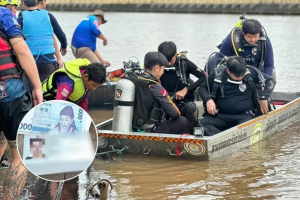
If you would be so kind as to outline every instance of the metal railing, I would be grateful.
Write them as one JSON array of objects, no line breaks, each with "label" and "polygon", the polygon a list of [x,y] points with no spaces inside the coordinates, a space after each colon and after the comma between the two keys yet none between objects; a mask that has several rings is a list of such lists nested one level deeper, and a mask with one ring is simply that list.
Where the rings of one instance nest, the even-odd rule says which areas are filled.
[{"label": "metal railing", "polygon": [[48,5],[49,4],[299,4],[300,0],[47,0]]}]

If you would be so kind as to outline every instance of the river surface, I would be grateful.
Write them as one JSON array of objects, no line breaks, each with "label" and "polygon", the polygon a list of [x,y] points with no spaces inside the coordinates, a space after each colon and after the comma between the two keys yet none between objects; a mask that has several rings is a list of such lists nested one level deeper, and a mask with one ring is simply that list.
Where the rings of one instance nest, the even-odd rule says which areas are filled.
[{"label": "river surface", "polygon": [[[254,146],[208,162],[182,161],[178,159],[127,155],[119,156],[115,155],[113,160],[107,162],[96,157],[91,168],[91,182],[105,178],[110,180],[115,187],[110,194],[108,199],[176,199],[180,200],[243,199],[300,199],[300,122],[297,123],[258,143]],[[159,44],[164,41],[175,41],[178,51],[188,51],[188,58],[202,69],[209,55],[217,50],[216,46],[224,39],[238,20],[239,15],[203,14],[129,13],[106,13],[107,24],[99,27],[108,40],[108,45],[104,47],[99,39],[97,44],[98,49],[104,59],[110,61],[112,65],[109,70],[121,68],[123,61],[127,61],[130,56],[136,56],[142,64],[143,58],[148,51],[156,51]],[[274,57],[277,74],[277,84],[274,91],[299,92],[300,66],[299,56],[300,16],[272,16],[252,15],[249,17],[258,19],[265,27],[273,45]],[[77,24],[89,13],[69,12],[52,12],[65,32],[70,45],[73,32]],[[112,117],[112,112],[108,111],[93,110],[88,111],[96,124]],[[26,184],[27,188],[37,183],[35,177],[31,175]],[[68,46],[68,53],[62,60],[67,61],[74,58]],[[0,170],[0,194],[5,170]]]}]

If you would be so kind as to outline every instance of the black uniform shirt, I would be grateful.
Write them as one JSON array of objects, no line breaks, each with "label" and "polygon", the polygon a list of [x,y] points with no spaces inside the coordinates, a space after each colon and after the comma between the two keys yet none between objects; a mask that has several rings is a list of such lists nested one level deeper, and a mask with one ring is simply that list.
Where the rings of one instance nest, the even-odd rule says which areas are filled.
[{"label": "black uniform shirt", "polygon": [[[227,114],[242,114],[246,111],[254,109],[254,107],[252,95],[253,95],[252,90],[249,85],[244,82],[244,79],[242,84],[234,84],[227,81],[229,75],[227,73],[225,69],[222,78],[222,82],[220,87],[218,89],[216,97],[215,102],[218,107],[220,113]],[[267,99],[271,94],[274,88],[275,84],[275,80],[267,74],[262,73],[266,81],[266,86],[263,92],[261,89],[257,89],[257,92],[263,100]],[[199,92],[201,97],[205,103],[211,99],[210,93],[209,95],[208,90],[207,82],[205,82],[200,86]],[[215,76],[215,71],[209,75],[208,80],[208,84],[211,93],[213,85]],[[249,69],[252,75],[253,80],[255,84],[259,82],[257,73],[253,69]]]}]

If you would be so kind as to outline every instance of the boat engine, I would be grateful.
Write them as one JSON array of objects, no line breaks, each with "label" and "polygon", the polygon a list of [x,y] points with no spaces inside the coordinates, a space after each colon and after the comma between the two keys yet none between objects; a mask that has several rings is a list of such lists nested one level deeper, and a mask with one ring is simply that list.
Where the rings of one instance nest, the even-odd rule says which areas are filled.
[{"label": "boat engine", "polygon": [[114,108],[113,115],[113,121],[112,130],[114,131],[131,132],[132,126],[132,120],[134,108],[135,90],[135,86],[133,82],[127,79],[121,79],[117,82],[115,92]]}]

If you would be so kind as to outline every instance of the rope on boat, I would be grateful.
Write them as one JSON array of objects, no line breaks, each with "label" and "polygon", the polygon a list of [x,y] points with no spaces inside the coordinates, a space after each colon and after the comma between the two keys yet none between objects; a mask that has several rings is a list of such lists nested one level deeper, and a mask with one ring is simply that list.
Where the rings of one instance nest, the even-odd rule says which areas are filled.
[{"label": "rope on boat", "polygon": [[[112,183],[108,180],[107,179],[103,179],[99,181],[94,184],[90,187],[89,192],[92,196],[94,198],[102,200],[107,200],[107,196],[109,184],[111,188],[109,192],[111,192],[113,188],[113,187]],[[100,194],[95,190],[94,189],[94,188],[96,185],[100,192]]]},{"label": "rope on boat", "polygon": [[191,135],[187,133],[186,133],[184,134],[183,134],[179,137],[177,145],[177,149],[175,151],[177,156],[180,156],[181,154],[180,149],[179,151],[180,142],[181,138],[186,135]]}]

